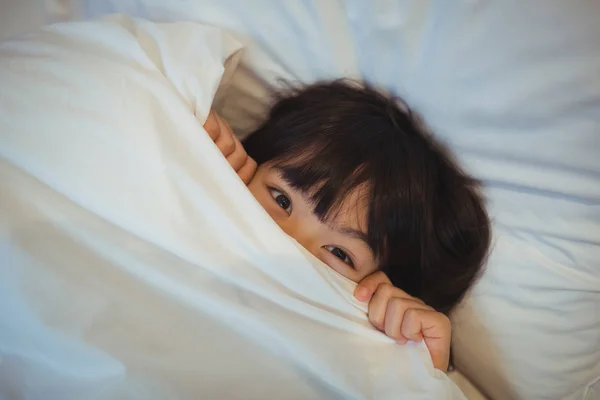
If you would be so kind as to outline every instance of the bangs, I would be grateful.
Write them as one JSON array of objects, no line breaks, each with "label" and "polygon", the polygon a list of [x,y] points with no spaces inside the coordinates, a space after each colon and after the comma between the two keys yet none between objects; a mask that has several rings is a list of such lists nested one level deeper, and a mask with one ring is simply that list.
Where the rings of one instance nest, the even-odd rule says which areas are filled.
[{"label": "bangs", "polygon": [[[372,250],[375,258],[385,264],[392,253],[397,253],[403,244],[414,244],[418,239],[420,223],[423,213],[423,189],[415,186],[415,176],[410,176],[410,171],[417,172],[409,165],[418,162],[412,155],[399,153],[404,145],[390,141],[386,148],[363,142],[366,135],[357,134],[356,136],[349,135],[345,141],[327,140],[318,136],[303,143],[298,143],[271,162],[271,166],[281,171],[282,178],[293,188],[301,192],[312,204],[314,213],[322,222],[330,222],[336,220],[343,205],[347,203],[351,195],[358,193],[358,197],[354,204],[348,204],[352,208],[359,207],[363,204],[367,206],[365,227],[368,245]],[[423,168],[416,168],[422,172]]]},{"label": "bangs", "polygon": [[283,178],[290,186],[301,192],[309,199],[313,206],[313,212],[323,223],[335,219],[342,204],[347,201],[349,195],[360,189],[365,192],[364,197],[370,190],[368,179],[369,164],[358,165],[347,161],[353,156],[346,154],[338,148],[326,149],[312,146],[303,150],[300,155],[286,154],[274,161],[273,167],[280,170]]}]

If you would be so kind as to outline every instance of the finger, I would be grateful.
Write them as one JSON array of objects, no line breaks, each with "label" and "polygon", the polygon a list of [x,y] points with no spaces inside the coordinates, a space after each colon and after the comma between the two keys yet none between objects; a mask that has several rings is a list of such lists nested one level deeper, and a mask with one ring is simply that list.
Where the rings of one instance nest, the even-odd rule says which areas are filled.
[{"label": "finger", "polygon": [[255,173],[257,168],[257,164],[252,158],[248,157],[247,158],[246,163],[242,167],[241,169],[237,171],[238,175],[246,185],[248,185],[252,179]]},{"label": "finger", "polygon": [[368,276],[361,281],[360,281],[355,290],[354,294],[358,301],[367,301],[375,292],[380,284],[391,284],[391,282],[385,273],[378,271]]},{"label": "finger", "polygon": [[237,145],[237,139],[228,124],[221,118],[217,118],[219,126],[219,135],[215,142],[217,146],[225,157],[227,157],[233,153],[236,149]]},{"label": "finger", "polygon": [[447,316],[434,310],[430,307],[424,306],[424,308],[411,308],[406,311],[402,325],[402,334],[408,337],[416,334],[420,334],[427,339],[438,339],[447,338],[451,330],[451,323]]},{"label": "finger", "polygon": [[[420,330],[415,333],[408,335],[405,334],[406,315],[411,314],[408,312],[414,309],[426,310],[430,310],[431,308],[410,298],[393,297],[388,302],[385,318],[384,327],[386,335],[394,339],[399,343],[404,344],[408,340],[414,340],[418,341],[423,338],[420,334]],[[417,327],[420,329],[420,325]]]},{"label": "finger", "polygon": [[236,143],[235,144],[235,151],[228,156],[227,155],[227,160],[233,169],[237,172],[245,165],[248,158],[248,156],[246,152],[239,141],[235,138]]},{"label": "finger", "polygon": [[218,120],[219,119],[216,113],[212,110],[211,110],[208,116],[206,121],[203,126],[204,128],[214,142],[218,138],[220,130],[220,128]]},{"label": "finger", "polygon": [[415,341],[419,341],[423,340],[421,314],[422,309],[410,308],[405,311],[401,325],[401,333],[406,339]]},{"label": "finger", "polygon": [[382,283],[377,286],[374,294],[371,297],[368,308],[369,319],[374,326],[381,330],[384,330],[384,326],[385,316],[387,312],[388,301],[393,298],[403,298],[424,305],[424,303],[420,300],[411,296],[405,292],[389,283]]},{"label": "finger", "polygon": [[369,302],[368,307],[368,317],[370,322],[379,330],[384,330],[384,325],[385,317],[389,300],[391,299],[394,292],[394,286],[389,283],[381,283],[376,289]]},{"label": "finger", "polygon": [[434,367],[441,370],[446,371],[449,363],[451,335],[451,325],[448,317],[434,310],[426,310],[410,309],[405,313],[404,320],[402,324],[402,334],[408,337],[416,335],[415,332],[419,332],[423,337],[429,351]]}]

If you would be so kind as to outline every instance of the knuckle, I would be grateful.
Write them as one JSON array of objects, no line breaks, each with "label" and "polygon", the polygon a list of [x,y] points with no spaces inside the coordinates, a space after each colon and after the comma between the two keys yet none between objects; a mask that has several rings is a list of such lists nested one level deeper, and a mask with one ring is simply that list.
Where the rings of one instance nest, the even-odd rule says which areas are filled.
[{"label": "knuckle", "polygon": [[420,316],[420,312],[421,310],[413,308],[410,308],[405,311],[405,318],[410,319],[416,319]]},{"label": "knuckle", "polygon": [[402,326],[402,331],[403,335],[408,336],[420,331],[420,326],[419,319],[414,316],[418,314],[411,313],[407,311],[404,318]]},{"label": "knuckle", "polygon": [[381,295],[386,297],[390,297],[393,295],[395,287],[392,285],[388,283],[382,283],[378,286],[377,290]]},{"label": "knuckle", "polygon": [[421,319],[423,314],[424,310],[419,307],[414,305],[414,303],[409,305],[408,305],[406,310],[405,312],[408,318],[412,320],[413,319]]},{"label": "knuckle", "polygon": [[451,329],[452,324],[450,318],[446,315],[441,313],[437,313],[441,316],[439,316],[440,320],[440,323],[449,329]]},{"label": "knuckle", "polygon": [[246,155],[247,158],[245,163],[241,168],[239,172],[239,174],[241,178],[244,182],[245,184],[249,184],[253,177],[256,169],[252,164],[253,160]]},{"label": "knuckle", "polygon": [[218,136],[220,131],[219,126],[216,115],[213,110],[211,111],[208,116],[206,121],[203,126],[204,128],[210,136],[214,139]]},{"label": "knuckle", "polygon": [[398,313],[402,311],[406,308],[406,303],[405,299],[397,297],[392,297],[388,303],[388,306],[393,313]]},{"label": "knuckle", "polygon": [[403,322],[404,320],[403,327],[406,329],[405,333],[409,334],[408,333],[413,330],[414,326],[418,325],[420,320],[420,315],[419,310],[413,309],[409,309],[405,311]]},{"label": "knuckle", "polygon": [[247,156],[245,152],[238,150],[240,149],[235,149],[235,150],[230,156],[230,157],[235,164],[236,169],[238,170],[243,168],[246,164],[246,160]]},{"label": "knuckle", "polygon": [[380,329],[383,325],[384,321],[384,317],[382,313],[378,313],[373,310],[369,309],[368,317],[370,322],[376,327]]},{"label": "knuckle", "polygon": [[399,330],[395,329],[387,329],[386,331],[386,335],[391,338],[395,340],[400,340],[403,336]]},{"label": "knuckle", "polygon": [[240,154],[240,158],[243,162],[243,165],[249,165],[249,156],[241,146],[239,146],[238,149]]},{"label": "knuckle", "polygon": [[372,276],[375,277],[379,278],[384,277],[386,276],[384,272],[382,271],[377,271],[373,273]]},{"label": "knuckle", "polygon": [[372,325],[373,325],[380,330],[383,325],[383,318],[375,317],[370,317],[369,319]]},{"label": "knuckle", "polygon": [[382,271],[377,271],[371,275],[373,280],[374,280],[377,282],[388,283],[390,282],[389,279],[386,274]]},{"label": "knuckle", "polygon": [[228,137],[224,144],[225,151],[229,152],[227,153],[232,153],[235,151],[236,145],[235,141],[230,137]]},{"label": "knuckle", "polygon": [[413,301],[422,305],[424,305],[428,307],[430,307],[426,305],[424,301],[417,297],[412,296],[407,294],[407,296],[409,296]]}]

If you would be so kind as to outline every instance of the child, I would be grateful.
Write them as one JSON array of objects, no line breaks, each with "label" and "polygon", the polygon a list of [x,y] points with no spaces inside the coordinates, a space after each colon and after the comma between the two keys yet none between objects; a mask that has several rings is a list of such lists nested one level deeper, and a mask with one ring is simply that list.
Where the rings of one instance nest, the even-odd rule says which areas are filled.
[{"label": "child", "polygon": [[485,260],[490,242],[489,222],[476,181],[465,174],[453,160],[446,149],[425,131],[408,109],[393,99],[369,87],[351,81],[339,80],[291,90],[283,95],[271,110],[266,121],[241,144],[224,121],[212,112],[205,125],[206,130],[259,202],[284,231],[326,264],[344,276],[359,283],[354,294],[361,301],[369,300],[368,315],[373,325],[401,344],[409,340],[425,340],[436,368],[446,371],[449,362],[451,329],[447,314],[461,299],[476,277]]}]

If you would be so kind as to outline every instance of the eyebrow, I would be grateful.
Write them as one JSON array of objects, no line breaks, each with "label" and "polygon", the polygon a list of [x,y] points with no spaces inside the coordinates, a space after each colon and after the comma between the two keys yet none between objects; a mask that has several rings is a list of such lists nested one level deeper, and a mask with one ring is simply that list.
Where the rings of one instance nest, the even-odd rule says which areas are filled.
[{"label": "eyebrow", "polygon": [[371,247],[369,244],[367,235],[363,231],[356,229],[348,227],[340,227],[342,228],[335,227],[331,227],[335,230],[340,233],[362,241],[371,249]]}]

